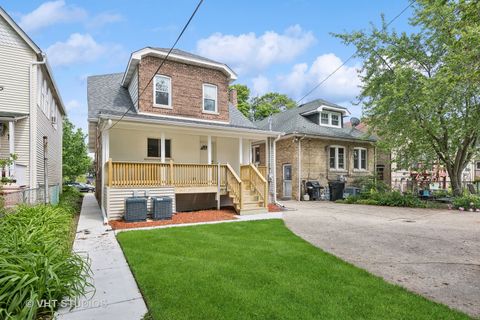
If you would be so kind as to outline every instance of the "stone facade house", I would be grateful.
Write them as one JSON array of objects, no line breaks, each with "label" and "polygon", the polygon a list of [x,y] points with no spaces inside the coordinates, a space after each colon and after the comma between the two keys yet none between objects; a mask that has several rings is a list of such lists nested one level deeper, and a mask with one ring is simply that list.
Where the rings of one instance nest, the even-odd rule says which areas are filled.
[{"label": "stone facade house", "polygon": [[[349,113],[348,109],[324,100],[318,99],[260,121],[258,125],[261,129],[283,132],[282,136],[275,140],[275,147],[276,195],[278,199],[292,199],[299,200],[304,193],[303,182],[310,180],[318,180],[323,187],[327,186],[329,181],[345,179],[348,186],[357,178],[375,174],[375,143],[376,139],[355,128],[344,126],[344,119]],[[252,161],[260,166],[265,165],[262,155],[265,151],[265,143],[256,143],[252,148]]]},{"label": "stone facade house", "polygon": [[[16,154],[16,159],[12,165],[0,169],[1,179],[15,182],[3,187],[3,192],[12,191],[10,195],[5,197],[7,205],[16,203],[20,201],[44,201],[45,188],[46,184],[47,199],[57,202],[62,182],[62,119],[66,115],[64,106],[45,53],[37,46],[4,10],[0,6],[0,159],[8,159],[11,154]],[[25,196],[15,191],[21,188]],[[27,198],[25,189],[30,189]]]},{"label": "stone facade house", "polygon": [[266,173],[260,173],[250,160],[251,145],[261,140],[271,145],[278,133],[258,128],[238,110],[235,91],[229,91],[229,84],[236,79],[236,74],[225,64],[176,49],[167,57],[168,49],[147,47],[132,53],[125,72],[88,77],[89,149],[95,153],[97,196],[106,219],[121,219],[125,212],[125,199],[136,194],[145,195],[149,198],[163,196],[173,199],[173,212],[213,208],[230,204],[241,214],[264,212],[272,196]]}]

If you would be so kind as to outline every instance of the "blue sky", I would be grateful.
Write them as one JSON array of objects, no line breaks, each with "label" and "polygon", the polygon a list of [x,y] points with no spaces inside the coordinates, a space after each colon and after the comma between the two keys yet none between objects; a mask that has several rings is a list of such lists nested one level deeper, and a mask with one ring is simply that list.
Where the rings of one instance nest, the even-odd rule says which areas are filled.
[{"label": "blue sky", "polygon": [[[389,21],[408,5],[408,1],[364,0],[326,1],[313,0],[237,1],[205,0],[177,47],[192,52],[229,64],[239,75],[237,82],[247,84],[255,96],[270,91],[277,91],[298,99],[338,66],[354,52],[354,48],[346,46],[329,34],[368,28],[370,23],[379,24],[382,12]],[[39,46],[47,53],[70,118],[76,126],[87,129],[87,115],[86,78],[91,75],[124,71],[131,52],[146,46],[170,47],[196,5],[198,0],[158,1],[145,0],[127,1],[118,0],[74,1],[65,0],[47,1],[32,1],[4,0],[1,5],[24,29]],[[359,92],[356,71],[361,61],[351,61],[303,102],[319,97],[351,107],[352,115],[361,116],[361,106],[350,106]],[[391,26],[400,31],[409,30],[408,19],[412,12],[410,8]]]}]

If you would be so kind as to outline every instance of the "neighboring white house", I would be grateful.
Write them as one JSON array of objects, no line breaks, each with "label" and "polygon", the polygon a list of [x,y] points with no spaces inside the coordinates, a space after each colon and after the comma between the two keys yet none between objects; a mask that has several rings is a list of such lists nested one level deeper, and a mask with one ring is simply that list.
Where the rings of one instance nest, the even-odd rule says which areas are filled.
[{"label": "neighboring white house", "polygon": [[[62,119],[65,115],[65,109],[45,55],[41,50],[0,6],[0,158],[5,159],[11,154],[16,154],[17,159],[13,165],[1,169],[1,176],[16,181],[15,186],[35,189],[44,186],[47,178],[47,184],[57,191],[62,184]],[[46,162],[44,158],[44,151],[46,151]],[[45,162],[47,174],[45,175]]]},{"label": "neighboring white house", "polygon": [[[183,211],[212,208],[221,205],[231,205],[241,214],[265,211],[274,194],[274,182],[275,170],[254,167],[251,161],[251,144],[258,141],[266,141],[271,147],[278,133],[258,128],[237,109],[236,90],[229,91],[229,84],[236,79],[235,73],[224,64],[179,50],[174,50],[164,64],[162,60],[169,50],[160,48],[145,48],[133,53],[128,63],[126,71],[122,73],[93,76],[88,78],[89,136],[90,151],[96,154],[97,197],[108,219],[120,219],[125,211],[125,198],[135,195],[164,196],[173,198],[174,211]],[[270,147],[265,157],[267,166],[272,167],[274,156]]]}]

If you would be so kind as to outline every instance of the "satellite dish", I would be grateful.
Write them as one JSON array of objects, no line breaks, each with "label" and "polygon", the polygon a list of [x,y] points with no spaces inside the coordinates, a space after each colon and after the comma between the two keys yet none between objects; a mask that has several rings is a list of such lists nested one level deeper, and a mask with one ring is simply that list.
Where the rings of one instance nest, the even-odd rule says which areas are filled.
[{"label": "satellite dish", "polygon": [[350,120],[352,127],[355,127],[359,125],[361,121],[357,118],[356,117],[352,117]]}]

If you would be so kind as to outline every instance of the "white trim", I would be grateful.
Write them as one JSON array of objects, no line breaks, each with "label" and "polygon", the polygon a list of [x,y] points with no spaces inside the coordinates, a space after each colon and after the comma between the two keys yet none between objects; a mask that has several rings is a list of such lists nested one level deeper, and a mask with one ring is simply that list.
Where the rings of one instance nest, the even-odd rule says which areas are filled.
[{"label": "white trim", "polygon": [[475,170],[480,170],[480,160],[478,160],[477,162],[476,160],[475,166]]},{"label": "white trim", "polygon": [[[328,167],[330,171],[347,171],[346,168],[346,150],[345,146],[337,145],[331,145],[329,146],[328,147]],[[342,148],[344,153],[342,154],[344,155],[343,160],[343,168],[339,167],[339,149]],[[331,167],[330,162],[330,152],[333,147],[335,150],[334,163],[334,167]]]},{"label": "white trim", "polygon": [[243,165],[243,137],[239,137],[239,164],[240,166]]},{"label": "white trim", "polygon": [[[341,113],[334,111],[329,111],[325,110],[319,112],[319,125],[327,127],[338,128],[342,128],[342,117]],[[327,114],[328,116],[328,124],[326,124],[322,123],[322,114]],[[333,123],[333,119],[332,119],[334,115],[337,116],[338,116],[338,125],[334,125]]]},{"label": "white trim", "polygon": [[[353,161],[353,171],[358,172],[364,172],[368,171],[368,149],[364,147],[354,147],[352,155]],[[360,151],[365,151],[365,168],[362,168],[361,165],[363,159],[362,158],[362,152]],[[358,160],[356,164],[355,162],[355,151],[357,150],[359,151],[358,156]],[[359,168],[354,168],[357,163],[358,167]]]},{"label": "white trim", "polygon": [[[160,74],[156,74],[154,77],[153,86],[153,106],[156,107],[162,108],[173,109],[172,104],[172,81],[171,77],[164,75]],[[168,94],[168,105],[158,104],[156,102],[156,86],[157,78],[161,78],[168,79],[169,83]]]},{"label": "white trim", "polygon": [[[122,80],[122,86],[128,86],[132,76],[132,72],[141,60],[143,56],[148,55],[163,57],[167,56],[167,52],[160,51],[153,48],[146,47],[132,53]],[[235,72],[225,64],[210,62],[193,58],[194,57],[186,57],[182,55],[172,53],[169,55],[169,59],[179,61],[190,64],[204,66],[216,69],[219,69],[229,76],[230,82],[236,80],[237,76]]]},{"label": "white trim", "polygon": [[209,123],[228,124],[230,123],[225,121],[211,120],[194,118],[179,116],[167,115],[149,112],[143,112],[145,111],[137,113],[140,114],[152,116],[162,117],[174,119],[186,120],[193,121]]},{"label": "white trim", "polygon": [[207,162],[210,166],[212,163],[212,137],[213,136],[209,135],[207,137]]},{"label": "white trim", "polygon": [[[203,113],[214,114],[218,114],[218,88],[216,85],[207,83],[203,83],[202,88],[202,111]],[[209,110],[205,110],[205,87],[210,87],[215,89],[215,110],[213,111]]]},{"label": "white trim", "polygon": [[317,108],[300,114],[303,115],[307,115],[315,113],[319,113],[323,111],[330,111],[339,112],[344,115],[349,115],[351,114],[349,110],[345,108],[329,106],[325,105],[322,105]]},{"label": "white trim", "polygon": [[259,158],[259,161],[255,161],[256,159],[255,160],[256,155],[256,151],[258,148],[259,156],[260,157],[260,146],[259,144],[255,145],[252,145],[252,146],[251,150],[252,148],[251,162],[255,164],[257,164],[261,162],[261,161]]}]

